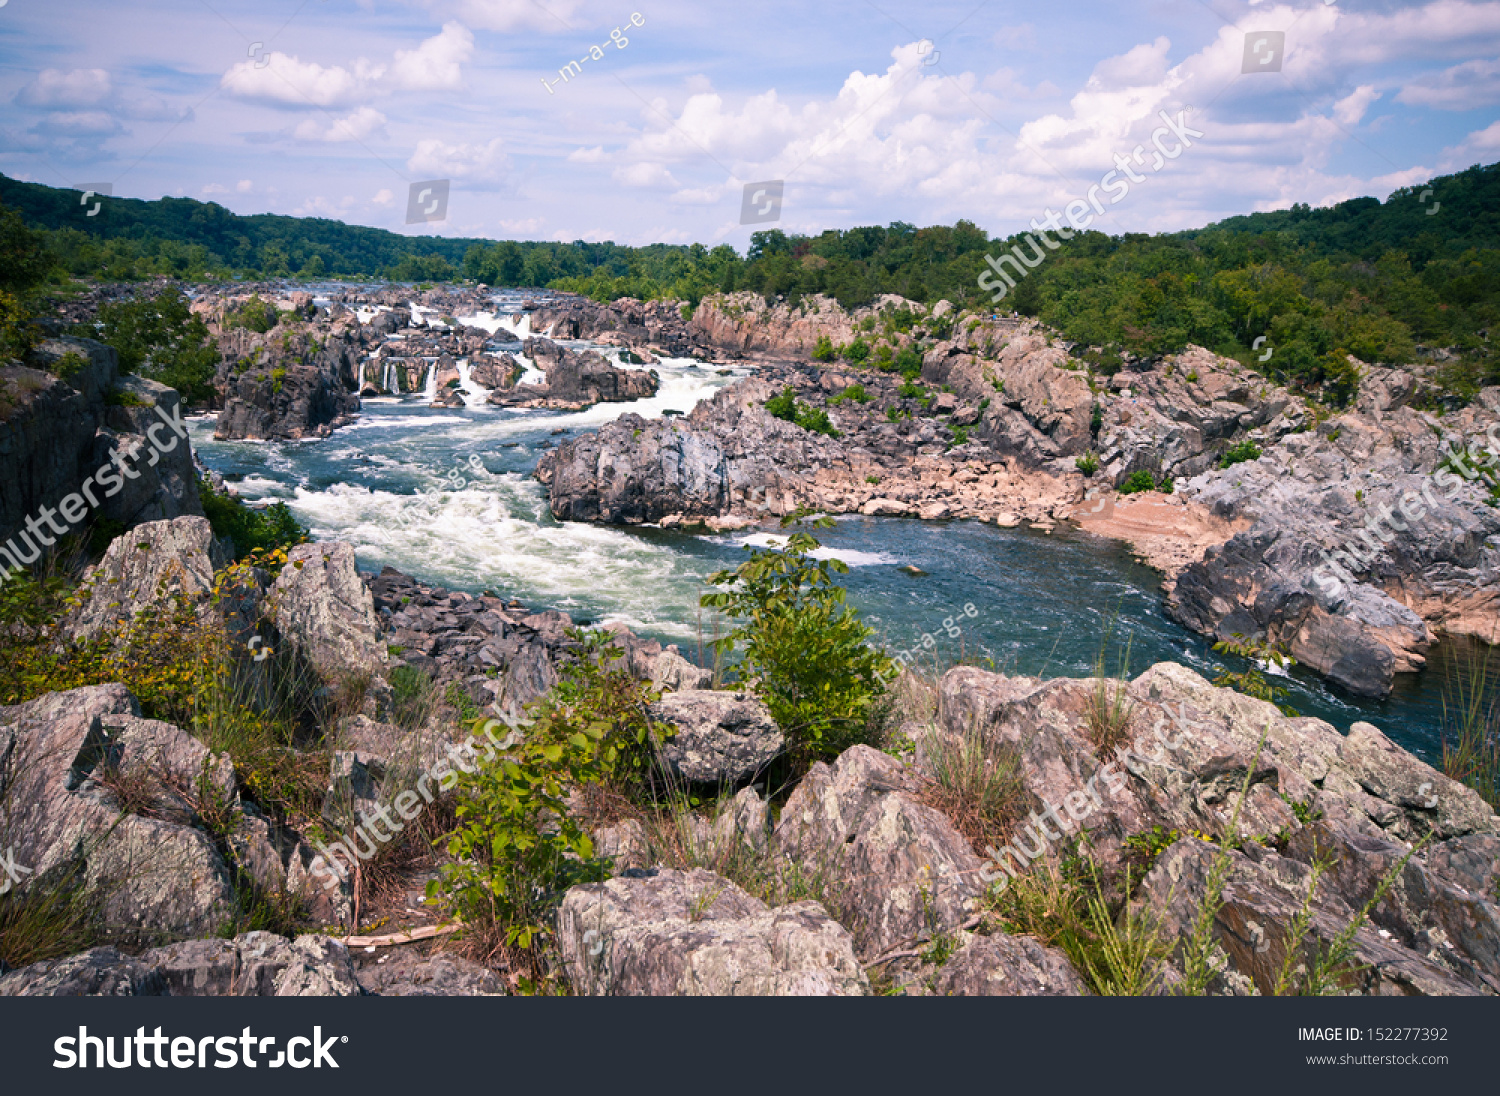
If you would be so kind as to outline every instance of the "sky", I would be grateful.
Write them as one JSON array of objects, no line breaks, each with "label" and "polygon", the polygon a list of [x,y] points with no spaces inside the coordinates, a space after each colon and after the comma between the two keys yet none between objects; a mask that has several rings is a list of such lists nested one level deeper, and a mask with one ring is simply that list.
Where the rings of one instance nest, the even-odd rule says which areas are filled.
[{"label": "sky", "polygon": [[[770,227],[804,233],[900,220],[921,226],[967,219],[1001,235],[1091,196],[1096,228],[1112,233],[1176,231],[1247,212],[1377,195],[1500,157],[1500,1],[1198,0],[843,2],[682,3],[677,0],[160,0],[154,3],[0,0],[0,173],[53,186],[107,183],[113,195],[149,199],[170,195],[216,202],[235,212],[327,217],[409,234],[746,246],[751,232]],[[413,185],[449,181],[442,219],[409,223]],[[776,220],[746,224],[747,195],[757,191],[753,210]]]}]

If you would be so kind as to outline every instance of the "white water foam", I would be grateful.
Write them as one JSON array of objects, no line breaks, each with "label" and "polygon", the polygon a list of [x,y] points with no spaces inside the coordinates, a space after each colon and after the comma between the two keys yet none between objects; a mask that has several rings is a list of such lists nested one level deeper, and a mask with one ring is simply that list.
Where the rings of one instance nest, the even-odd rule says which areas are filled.
[{"label": "white water foam", "polygon": [[[821,560],[836,559],[850,566],[871,566],[900,564],[899,557],[881,552],[868,552],[854,549],[825,545],[807,554],[812,558]],[[777,534],[759,532],[728,537],[718,537],[710,536],[701,538],[711,542],[739,547],[751,547],[765,549],[779,549],[786,545],[788,538]]]}]

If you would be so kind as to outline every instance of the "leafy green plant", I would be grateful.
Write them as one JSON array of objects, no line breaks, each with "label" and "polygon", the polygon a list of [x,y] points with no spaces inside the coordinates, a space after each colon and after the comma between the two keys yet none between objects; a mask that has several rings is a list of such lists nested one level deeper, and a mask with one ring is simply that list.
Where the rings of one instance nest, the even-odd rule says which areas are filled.
[{"label": "leafy green plant", "polygon": [[1134,472],[1117,488],[1118,492],[1125,495],[1155,490],[1158,486],[1157,482],[1150,471],[1142,469]]},{"label": "leafy green plant", "polygon": [[862,384],[855,383],[847,386],[839,393],[831,398],[830,402],[849,402],[868,403],[871,398]]},{"label": "leafy green plant", "polygon": [[1098,455],[1091,450],[1075,459],[1075,465],[1082,474],[1091,478],[1100,468],[1100,461]]},{"label": "leafy green plant", "polygon": [[1286,716],[1296,717],[1297,711],[1283,702],[1290,692],[1286,687],[1270,684],[1261,669],[1262,665],[1273,665],[1279,670],[1295,666],[1297,662],[1280,643],[1269,644],[1264,640],[1247,640],[1242,633],[1233,633],[1232,638],[1214,643],[1213,651],[1223,654],[1232,654],[1248,660],[1249,666],[1242,672],[1232,672],[1222,665],[1216,666],[1215,686],[1232,688],[1249,696],[1275,704]]},{"label": "leafy green plant", "polygon": [[795,391],[788,385],[781,394],[766,401],[765,408],[774,417],[791,422],[808,431],[838,438],[839,432],[833,427],[825,409],[807,407],[799,404],[795,398]]},{"label": "leafy green plant", "polygon": [[813,360],[821,362],[833,361],[835,355],[834,348],[827,334],[820,334],[817,339],[811,355]]},{"label": "leafy green plant", "polygon": [[[883,679],[893,672],[892,661],[867,642],[874,633],[845,602],[845,592],[833,575],[847,573],[847,566],[837,559],[819,560],[811,556],[821,545],[810,533],[797,529],[779,548],[748,548],[751,558],[736,569],[716,572],[708,581],[722,590],[702,596],[701,603],[742,623],[713,644],[722,657],[743,648],[738,674],[766,703],[786,736],[793,759],[804,766],[814,760],[834,758],[850,745],[877,739],[885,693]],[[799,514],[783,520],[783,528],[799,523]],[[826,528],[832,523],[822,518],[813,525]]]},{"label": "leafy green plant", "polygon": [[1227,468],[1237,463],[1258,459],[1263,454],[1261,449],[1253,440],[1246,439],[1229,448],[1219,460],[1218,468]]},{"label": "leafy green plant", "polygon": [[206,480],[199,484],[200,503],[216,537],[230,536],[235,546],[236,558],[243,559],[253,551],[272,551],[288,548],[310,540],[308,530],[299,524],[284,503],[277,502],[263,509],[252,509],[236,497],[215,491]]},{"label": "leafy green plant", "polygon": [[171,287],[152,297],[101,305],[98,315],[100,331],[88,326],[79,333],[100,339],[118,351],[121,371],[143,375],[177,390],[188,401],[202,403],[214,398],[213,380],[219,363],[219,354],[202,319],[191,311],[189,300],[179,291]]}]

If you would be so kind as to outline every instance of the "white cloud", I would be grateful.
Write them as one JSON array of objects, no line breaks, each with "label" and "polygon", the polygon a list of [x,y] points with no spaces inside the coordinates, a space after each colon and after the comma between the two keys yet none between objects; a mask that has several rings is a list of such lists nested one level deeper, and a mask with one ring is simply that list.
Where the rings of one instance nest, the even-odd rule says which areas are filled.
[{"label": "white cloud", "polygon": [[1396,97],[1397,101],[1411,105],[1450,110],[1466,110],[1488,105],[1500,100],[1500,60],[1473,60],[1450,68],[1438,74],[1425,76],[1405,86]]},{"label": "white cloud", "polygon": [[201,191],[203,194],[208,195],[228,193],[229,188],[221,184],[215,183],[205,184]]},{"label": "white cloud", "polygon": [[336,203],[326,197],[319,195],[308,198],[293,210],[293,216],[325,217],[332,219],[340,219],[347,215],[356,200],[351,196],[345,196]]},{"label": "white cloud", "polygon": [[545,4],[531,0],[458,0],[450,5],[457,17],[467,24],[485,30],[505,31],[523,29],[539,31],[545,33],[562,33],[572,30],[573,16],[580,5],[579,0],[546,0]]},{"label": "white cloud", "polygon": [[503,140],[497,137],[486,144],[451,144],[435,138],[421,140],[406,165],[408,171],[419,178],[445,178],[497,182],[507,175],[510,169],[510,161],[503,151]]},{"label": "white cloud", "polygon": [[1334,118],[1341,124],[1347,126],[1355,126],[1361,121],[1370,105],[1382,95],[1372,85],[1362,85],[1349,95],[1334,104]]},{"label": "white cloud", "polygon": [[332,143],[359,141],[383,127],[387,119],[382,113],[368,106],[364,106],[343,117],[329,120],[326,124],[315,119],[307,119],[297,125],[293,131],[293,136],[299,140]]},{"label": "white cloud", "polygon": [[596,146],[592,148],[579,148],[570,153],[567,158],[569,162],[582,163],[593,163],[605,161],[607,157],[602,146]]},{"label": "white cloud", "polygon": [[473,54],[474,40],[472,33],[458,23],[450,22],[444,25],[440,34],[424,41],[416,50],[396,52],[390,71],[390,83],[394,89],[411,91],[456,89],[462,86],[462,64],[468,61]]},{"label": "white cloud", "polygon": [[645,187],[669,185],[676,186],[676,181],[668,170],[660,164],[651,162],[640,162],[617,168],[612,173],[613,180],[622,185],[633,187]]},{"label": "white cloud", "polygon": [[231,96],[275,105],[294,106],[343,107],[365,102],[375,97],[401,91],[451,90],[462,86],[462,65],[473,53],[473,35],[458,23],[447,23],[439,34],[423,41],[415,50],[397,51],[389,65],[358,57],[348,67],[336,65],[327,67],[276,51],[234,65],[221,77],[221,88]]},{"label": "white cloud", "polygon": [[253,184],[251,180],[247,179],[243,179],[238,181],[235,188],[238,193],[249,193],[253,188]]},{"label": "white cloud", "polygon": [[31,132],[50,136],[72,138],[101,138],[117,135],[125,132],[124,128],[117,119],[101,111],[51,113],[31,128]]},{"label": "white cloud", "polygon": [[104,69],[77,69],[66,72],[56,69],[45,69],[30,83],[22,87],[15,97],[15,102],[24,106],[54,109],[82,109],[102,104],[110,95],[112,90],[111,78]]},{"label": "white cloud", "polygon": [[391,205],[394,200],[394,194],[389,188],[382,188],[375,194],[371,200],[373,204],[379,207],[385,207]]},{"label": "white cloud", "polygon": [[499,226],[504,232],[514,235],[534,235],[539,231],[544,223],[544,218],[533,217],[520,220],[511,220],[503,219],[498,222]]}]

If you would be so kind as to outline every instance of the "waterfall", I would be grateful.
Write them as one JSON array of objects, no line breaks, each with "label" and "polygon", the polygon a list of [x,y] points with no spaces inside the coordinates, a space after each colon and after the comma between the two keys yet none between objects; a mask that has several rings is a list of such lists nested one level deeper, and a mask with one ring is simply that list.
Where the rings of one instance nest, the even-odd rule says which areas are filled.
[{"label": "waterfall", "polygon": [[437,391],[436,368],[436,361],[429,364],[424,385],[423,399],[430,404],[436,399]]},{"label": "waterfall", "polygon": [[472,408],[485,406],[487,399],[488,391],[471,379],[469,358],[458,359],[456,366],[459,374],[460,390],[465,402],[466,407]]},{"label": "waterfall", "polygon": [[387,358],[384,362],[381,386],[388,395],[397,395],[399,391],[394,363],[391,359]]}]

